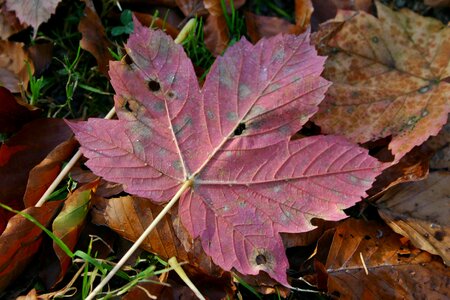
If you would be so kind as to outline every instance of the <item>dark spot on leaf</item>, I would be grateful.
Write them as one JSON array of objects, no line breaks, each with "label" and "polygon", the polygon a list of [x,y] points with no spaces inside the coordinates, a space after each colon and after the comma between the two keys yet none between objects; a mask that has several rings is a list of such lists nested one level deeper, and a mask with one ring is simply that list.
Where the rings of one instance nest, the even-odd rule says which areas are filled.
[{"label": "dark spot on leaf", "polygon": [[365,235],[364,238],[365,240],[369,240],[372,238],[368,235]]},{"label": "dark spot on leaf", "polygon": [[156,92],[160,90],[161,88],[160,84],[158,84],[160,83],[154,80],[150,80],[148,83],[148,87],[152,92]]},{"label": "dark spot on leaf", "polygon": [[174,98],[175,96],[175,94],[171,91],[169,91],[167,95],[168,95],[169,98]]},{"label": "dark spot on leaf", "polygon": [[124,62],[128,65],[134,64],[133,63],[133,61],[129,55],[125,55],[123,59]]},{"label": "dark spot on leaf", "polygon": [[235,129],[234,134],[236,136],[237,136],[241,135],[246,128],[246,127],[245,123],[239,123],[238,127]]},{"label": "dark spot on leaf", "polygon": [[122,106],[126,111],[131,112],[132,112],[129,101],[126,100],[123,106]]},{"label": "dark spot on leaf", "polygon": [[259,254],[258,256],[257,254],[255,261],[256,259],[256,263],[259,265],[262,265],[267,263],[267,260],[265,256],[261,254]]},{"label": "dark spot on leaf", "polygon": [[400,258],[409,258],[410,256],[410,254],[408,253],[403,253],[405,254],[399,253],[396,255]]},{"label": "dark spot on leaf", "polygon": [[343,234],[339,234],[337,235],[341,238],[343,238]]},{"label": "dark spot on leaf", "polygon": [[372,42],[374,43],[378,43],[379,41],[378,37],[374,36],[373,38],[372,36]]},{"label": "dark spot on leaf", "polygon": [[441,231],[436,231],[434,234],[434,238],[439,241],[443,241],[443,239],[445,236],[445,232]]}]

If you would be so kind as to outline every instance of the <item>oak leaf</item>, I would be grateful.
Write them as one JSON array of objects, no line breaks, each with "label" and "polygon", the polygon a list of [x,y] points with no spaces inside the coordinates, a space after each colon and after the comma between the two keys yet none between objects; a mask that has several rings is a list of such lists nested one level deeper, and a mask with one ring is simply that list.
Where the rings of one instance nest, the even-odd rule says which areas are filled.
[{"label": "oak leaf", "polygon": [[[317,43],[324,53],[330,54],[325,67],[324,77],[334,82],[321,106],[320,112],[315,116],[315,121],[325,133],[342,134],[354,141],[361,143],[385,137],[392,136],[392,140],[389,146],[397,161],[415,146],[423,143],[432,135],[436,135],[446,122],[450,107],[450,84],[444,81],[450,74],[450,29],[437,20],[420,16],[407,9],[396,12],[377,2],[378,19],[364,12],[360,12],[345,21],[342,15],[349,16],[348,12],[341,12],[332,23],[339,25],[329,36],[321,37]],[[317,34],[321,36],[330,23]]]},{"label": "oak leaf", "polygon": [[288,264],[279,232],[307,232],[315,227],[310,223],[311,218],[340,219],[346,216],[343,210],[361,199],[379,172],[380,164],[363,149],[340,137],[332,136],[316,136],[290,141],[290,137],[315,113],[329,83],[320,77],[324,61],[309,43],[308,32],[298,36],[283,35],[261,40],[254,46],[244,39],[234,45],[213,64],[201,90],[193,68],[183,49],[161,31],[153,31],[136,23],[135,31],[127,42],[126,49],[133,63],[111,62],[110,69],[111,82],[116,92],[115,103],[118,120],[90,119],[86,122],[69,122],[81,144],[81,151],[89,159],[86,165],[99,175],[110,181],[122,183],[125,191],[163,203],[172,198],[181,187],[190,187],[180,197],[179,212],[183,224],[194,239],[200,237],[204,249],[214,262],[226,270],[234,269],[245,274],[256,274],[262,270],[281,283],[288,285],[285,273]]}]

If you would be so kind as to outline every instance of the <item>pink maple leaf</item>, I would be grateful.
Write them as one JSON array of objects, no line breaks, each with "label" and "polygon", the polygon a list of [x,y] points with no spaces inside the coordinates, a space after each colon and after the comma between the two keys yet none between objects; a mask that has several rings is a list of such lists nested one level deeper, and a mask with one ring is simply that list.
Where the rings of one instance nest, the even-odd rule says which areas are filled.
[{"label": "pink maple leaf", "polygon": [[200,90],[193,67],[182,48],[161,31],[153,31],[135,22],[135,32],[130,36],[126,49],[133,63],[112,62],[110,68],[111,81],[116,92],[115,105],[119,120],[90,119],[86,122],[69,122],[81,145],[82,153],[88,158],[87,166],[105,179],[123,184],[125,191],[163,203],[171,199],[185,182],[190,181],[190,188],[181,195],[179,211],[183,223],[193,238],[200,237],[205,251],[225,270],[235,269],[243,274],[256,274],[262,270],[281,283],[287,286],[286,271],[288,264],[279,232],[304,232],[315,228],[310,222],[312,218],[336,220],[346,217],[342,210],[358,202],[379,173],[380,163],[361,148],[340,137],[332,136],[316,136],[290,141],[291,135],[298,131],[317,110],[330,83],[320,76],[325,58],[317,56],[315,49],[309,43],[309,32],[298,36],[282,35],[260,41],[254,46],[244,39],[229,48],[225,54],[217,59]]}]

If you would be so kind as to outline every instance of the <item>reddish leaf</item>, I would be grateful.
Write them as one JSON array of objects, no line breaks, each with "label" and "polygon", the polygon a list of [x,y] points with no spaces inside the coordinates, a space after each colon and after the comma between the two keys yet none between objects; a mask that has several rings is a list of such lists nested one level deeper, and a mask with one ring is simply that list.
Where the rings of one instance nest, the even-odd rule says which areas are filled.
[{"label": "reddish leaf", "polygon": [[6,40],[12,35],[23,29],[19,21],[13,12],[6,11],[5,4],[3,1],[0,1],[0,39],[5,40]]},{"label": "reddish leaf", "polygon": [[36,118],[39,112],[32,107],[24,103],[22,103],[15,98],[8,89],[0,86],[0,133],[12,133],[19,129],[23,125],[33,119]]},{"label": "reddish leaf", "polygon": [[59,173],[61,169],[62,162],[69,159],[73,151],[77,145],[77,142],[73,139],[65,141],[57,146],[48,154],[44,160],[43,160],[30,171],[23,200],[25,207],[34,206],[52,183]]},{"label": "reddish leaf", "polygon": [[11,11],[15,11],[16,15],[21,22],[32,26],[34,30],[34,36],[38,35],[37,34],[37,30],[40,25],[48,20],[55,11],[60,1],[62,0],[6,0],[6,5],[7,9]]},{"label": "reddish leaf", "polygon": [[[99,181],[97,180],[93,182],[82,186],[76,190],[64,200],[64,205],[61,211],[55,219],[52,225],[52,232],[59,238],[72,250],[74,249],[84,226],[86,217],[89,212],[91,195],[95,190],[98,185]],[[55,280],[54,285],[58,283],[64,276],[72,261],[72,259],[55,243],[53,243],[53,247],[60,262],[60,272],[58,276]]]},{"label": "reddish leaf", "polygon": [[[0,147],[0,201],[18,210],[22,210],[24,207],[22,200],[24,193],[30,170],[44,159],[49,152],[62,142],[68,139],[72,134],[69,128],[59,119],[45,119],[33,121],[24,126],[20,131]],[[2,210],[0,213],[0,232],[2,232],[11,214]]]},{"label": "reddish leaf", "polygon": [[[447,299],[450,295],[449,269],[428,253],[405,245],[400,242],[400,236],[391,231],[386,225],[380,225],[375,222],[368,222],[361,220],[349,219],[336,228],[331,246],[325,266],[328,273],[328,292],[343,299]],[[369,274],[365,273],[365,265]]]},{"label": "reddish leaf", "polygon": [[[344,22],[340,29],[332,35],[327,44],[330,56],[327,62],[324,76],[334,82],[328,93],[326,100],[322,103],[320,113],[315,116],[315,120],[324,132],[343,134],[356,142],[364,142],[392,136],[392,140],[389,146],[397,161],[414,147],[421,144],[432,135],[436,135],[446,122],[450,107],[450,84],[442,80],[450,75],[450,33],[450,29],[435,19],[422,17],[408,10],[395,12],[377,2],[378,19],[366,13],[362,12]],[[342,16],[337,16],[337,23],[341,24]]]},{"label": "reddish leaf", "polygon": [[224,270],[237,269],[240,273],[255,274],[262,270],[287,286],[285,271],[288,265],[279,232],[300,232],[314,229],[309,220],[315,217],[334,220],[346,217],[342,210],[359,201],[378,173],[379,163],[368,155],[367,151],[336,136],[316,136],[293,141],[288,140],[315,112],[329,83],[320,77],[324,58],[316,56],[314,48],[310,46],[307,32],[301,36],[280,35],[268,40],[262,40],[254,47],[244,39],[228,49],[224,56],[216,59],[200,91],[193,67],[182,48],[160,31],[152,31],[137,24],[127,44],[128,54],[135,63],[112,62],[110,69],[111,80],[117,94],[115,98],[119,120],[91,119],[87,122],[70,123],[82,145],[82,152],[89,158],[87,166],[106,179],[123,183],[125,191],[152,199],[159,203],[168,201],[187,180],[191,183],[191,190],[182,194],[179,211],[183,223],[193,238],[200,237],[205,250]]},{"label": "reddish leaf", "polygon": [[[10,219],[6,228],[0,237],[0,291],[4,290],[17,276],[21,274],[38,250],[42,240],[41,229],[20,215],[16,215]],[[61,203],[59,202],[49,202],[41,207],[32,207],[23,211],[32,216],[39,221],[42,225],[47,226],[53,217]]]},{"label": "reddish leaf", "polygon": [[79,45],[94,56],[96,60],[101,73],[107,76],[108,70],[108,65],[110,60],[113,60],[112,56],[108,50],[108,48],[112,48],[111,42],[107,39],[106,33],[99,16],[97,14],[94,6],[91,0],[85,0],[86,6],[84,10],[84,15],[79,24],[78,29],[82,34],[82,38]]}]

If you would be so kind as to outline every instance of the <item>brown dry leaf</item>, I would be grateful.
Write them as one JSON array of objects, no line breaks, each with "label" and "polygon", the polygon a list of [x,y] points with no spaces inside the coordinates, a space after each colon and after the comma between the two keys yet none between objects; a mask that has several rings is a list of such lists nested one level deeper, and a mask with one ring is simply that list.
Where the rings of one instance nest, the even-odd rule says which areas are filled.
[{"label": "brown dry leaf", "polygon": [[310,26],[311,16],[314,10],[313,6],[310,0],[295,0],[295,18],[296,24],[293,24],[282,18],[257,15],[250,12],[245,12],[245,17],[247,32],[252,42],[256,43],[260,38],[273,36],[279,33],[299,34],[305,31]]},{"label": "brown dry leaf", "polygon": [[227,47],[230,39],[229,34],[228,25],[227,27],[226,21],[223,15],[219,16],[210,15],[206,20],[204,27],[204,42],[207,48],[215,56],[220,56]]},{"label": "brown dry leaf", "polygon": [[[34,255],[38,250],[40,246],[42,238],[41,233],[41,229],[20,215],[16,215],[10,219],[6,228],[0,237],[0,291],[2,291],[24,271],[28,263],[30,263]],[[61,203],[52,201],[44,204],[42,207],[32,207],[22,211],[33,216],[38,222],[45,226],[49,224]]]},{"label": "brown dry leaf", "polygon": [[387,191],[377,203],[380,215],[394,231],[408,238],[416,247],[437,255],[441,256],[446,264],[450,266],[450,207],[449,203],[450,195],[450,172],[432,172],[427,179],[422,181],[402,184]]},{"label": "brown dry leaf", "polygon": [[49,42],[41,42],[30,46],[27,50],[30,58],[33,63],[35,71],[35,76],[40,75],[49,67],[52,61],[53,57],[53,43]]},{"label": "brown dry leaf", "polygon": [[[164,208],[153,203],[148,199],[129,196],[124,197],[108,199],[99,198],[95,199],[93,211],[93,222],[98,225],[106,225],[116,232],[122,237],[131,241],[135,241],[159,213]],[[155,253],[164,259],[176,256],[179,262],[187,261],[194,266],[200,268],[206,273],[214,275],[219,275],[224,272],[220,268],[213,264],[211,258],[203,252],[201,245],[198,241],[192,242],[191,238],[179,221],[177,215],[166,215],[151,234],[146,238],[141,247],[150,252]]]},{"label": "brown dry leaf", "polygon": [[[348,219],[336,228],[331,246],[325,265],[328,275],[328,292],[343,299],[448,299],[450,295],[450,269],[444,266],[440,260],[426,252],[402,244],[399,236],[386,226],[373,221],[369,222],[362,220]],[[366,276],[364,264],[366,266],[368,273]]]},{"label": "brown dry leaf", "polygon": [[83,0],[86,4],[84,11],[84,15],[79,22],[78,29],[82,36],[80,43],[81,48],[91,53],[95,57],[100,72],[104,75],[108,77],[108,71],[109,61],[114,59],[107,49],[112,47],[111,43],[108,39],[102,23],[91,0]]},{"label": "brown dry leaf", "polygon": [[205,8],[203,2],[203,0],[176,0],[176,3],[179,9],[183,12],[184,16],[189,17],[199,16],[207,14],[208,12]]},{"label": "brown dry leaf", "polygon": [[0,40],[0,86],[3,86],[14,93],[20,92],[22,86],[26,91],[29,79],[27,67],[25,61],[29,62],[32,75],[34,71],[33,63],[30,60],[26,52],[22,43],[18,43]]},{"label": "brown dry leaf", "polygon": [[6,0],[6,6],[9,11],[14,11],[17,17],[21,23],[27,24],[32,26],[34,30],[34,37],[36,37],[38,27],[43,23],[49,20],[51,16],[56,10],[56,8],[61,0]]},{"label": "brown dry leaf", "polygon": [[[366,13],[362,12],[342,23],[337,23],[341,28],[329,39],[325,53],[321,43],[326,39],[319,42],[322,53],[329,55],[323,76],[334,82],[314,119],[324,133],[343,134],[353,141],[360,143],[378,139],[392,135],[392,140],[389,146],[397,161],[415,146],[421,144],[432,135],[436,135],[447,120],[447,116],[450,111],[450,84],[440,80],[450,76],[450,29],[435,19],[422,17],[406,9],[396,12],[377,2],[378,19]],[[338,16],[336,20],[341,20],[343,16]]]},{"label": "brown dry leaf", "polygon": [[14,13],[6,10],[5,4],[3,0],[1,0],[0,3],[0,39],[5,40],[6,40],[12,35],[18,32],[23,29],[23,28]]},{"label": "brown dry leaf", "polygon": [[[223,0],[203,0],[204,6],[208,11],[210,15],[216,16],[220,16],[224,14],[222,9],[221,2]],[[230,12],[231,8],[230,2],[233,1],[234,8],[237,10],[238,9],[245,4],[246,0],[224,0],[225,3],[227,8],[227,11]]]},{"label": "brown dry leaf", "polygon": [[136,12],[133,12],[134,16],[138,19],[141,24],[145,26],[150,26],[151,23],[155,27],[161,29],[169,35],[174,39],[177,37],[180,31],[180,30],[173,24],[181,22],[178,20],[177,16],[169,11],[167,19],[156,18],[155,19],[153,15]]},{"label": "brown dry leaf", "polygon": [[339,9],[343,10],[347,10],[362,11],[368,12],[373,4],[373,0],[312,0],[314,11],[312,18],[317,25],[335,17]]},{"label": "brown dry leaf", "polygon": [[450,0],[425,0],[424,3],[426,5],[434,7],[449,7],[450,5]]},{"label": "brown dry leaf", "polygon": [[37,165],[30,171],[23,200],[25,207],[29,207],[34,206],[52,183],[53,181],[58,175],[61,169],[62,162],[69,159],[73,151],[78,144],[75,139],[70,139],[63,142],[57,146]]},{"label": "brown dry leaf", "polygon": [[[105,198],[117,195],[123,192],[123,188],[121,184],[109,182],[104,180],[105,179],[100,179],[100,182],[95,194],[100,197],[105,197]],[[73,180],[81,184],[85,184],[93,181],[100,178],[91,172],[93,171],[83,169],[77,165],[71,169],[70,174]]]},{"label": "brown dry leaf", "polygon": [[431,148],[436,151],[430,162],[430,168],[435,169],[445,169],[450,170],[450,119],[437,136],[431,138],[426,144]]}]

